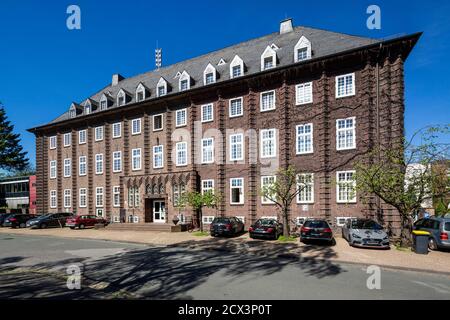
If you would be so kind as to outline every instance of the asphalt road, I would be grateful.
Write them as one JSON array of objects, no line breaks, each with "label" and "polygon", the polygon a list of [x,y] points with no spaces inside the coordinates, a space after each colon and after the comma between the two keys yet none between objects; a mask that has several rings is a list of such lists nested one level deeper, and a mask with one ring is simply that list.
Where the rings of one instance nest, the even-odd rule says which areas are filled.
[{"label": "asphalt road", "polygon": [[[433,274],[382,269],[380,275],[380,289],[368,289],[367,280],[370,275],[365,267],[312,260],[303,262],[287,259],[269,259],[264,257],[205,250],[205,248],[161,247],[93,240],[82,240],[32,236],[0,235],[0,299],[28,298],[63,299],[135,298],[140,299],[292,299],[450,299],[450,277]],[[81,272],[81,289],[68,290],[67,285],[67,267],[76,265]]]}]

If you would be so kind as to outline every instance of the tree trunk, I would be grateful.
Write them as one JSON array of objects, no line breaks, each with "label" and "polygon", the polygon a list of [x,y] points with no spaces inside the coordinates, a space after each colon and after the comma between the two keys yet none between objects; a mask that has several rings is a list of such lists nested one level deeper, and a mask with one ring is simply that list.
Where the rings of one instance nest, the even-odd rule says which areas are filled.
[{"label": "tree trunk", "polygon": [[202,213],[202,209],[199,209],[198,211],[199,223],[200,227],[200,231],[203,232],[203,224]]},{"label": "tree trunk", "polygon": [[291,237],[290,236],[289,220],[288,217],[288,210],[287,208],[283,208],[283,235],[287,238]]},{"label": "tree trunk", "polygon": [[412,226],[413,224],[411,216],[408,214],[401,214],[401,227],[400,242],[400,246],[403,247],[411,247],[412,243]]}]

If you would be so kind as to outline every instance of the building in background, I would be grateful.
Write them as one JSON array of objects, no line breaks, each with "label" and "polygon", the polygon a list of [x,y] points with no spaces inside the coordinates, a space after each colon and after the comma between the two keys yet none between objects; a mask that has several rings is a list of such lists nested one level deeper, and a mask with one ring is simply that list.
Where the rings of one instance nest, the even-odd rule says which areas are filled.
[{"label": "building in background", "polygon": [[0,178],[0,210],[4,212],[19,212],[36,214],[36,176],[26,176],[24,177],[14,177]]},{"label": "building in background", "polygon": [[[85,100],[71,105],[61,116],[47,124],[30,129],[36,136],[38,212],[56,212],[64,210],[79,213],[93,213],[107,217],[114,221],[169,224],[180,212],[175,206],[177,200],[186,190],[213,191],[222,194],[222,201],[217,209],[204,209],[203,214],[204,223],[210,222],[216,215],[231,215],[239,217],[248,225],[261,217],[277,217],[277,207],[260,195],[261,187],[273,181],[278,168],[294,165],[300,173],[300,181],[305,187],[290,209],[291,220],[308,217],[320,217],[340,226],[350,217],[375,217],[376,197],[363,198],[351,191],[354,172],[353,162],[375,145],[388,146],[404,136],[404,62],[420,37],[420,33],[383,40],[377,40],[306,27],[294,27],[291,19],[280,22],[280,31],[195,58],[129,78],[114,74],[110,84]],[[384,205],[384,222],[394,225],[399,222],[398,212]],[[182,209],[184,215],[193,215],[188,209]]]}]

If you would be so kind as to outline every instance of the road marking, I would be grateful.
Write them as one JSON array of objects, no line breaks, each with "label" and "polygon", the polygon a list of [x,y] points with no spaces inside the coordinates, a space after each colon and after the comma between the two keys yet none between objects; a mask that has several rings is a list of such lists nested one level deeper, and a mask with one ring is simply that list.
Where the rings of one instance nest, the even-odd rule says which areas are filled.
[{"label": "road marking", "polygon": [[[450,291],[445,289],[442,289],[442,285],[440,284],[432,283],[434,284],[429,284],[424,282],[418,281],[412,281],[412,282],[435,290],[436,292],[444,294],[450,294]],[[444,287],[446,287],[445,285]]]}]

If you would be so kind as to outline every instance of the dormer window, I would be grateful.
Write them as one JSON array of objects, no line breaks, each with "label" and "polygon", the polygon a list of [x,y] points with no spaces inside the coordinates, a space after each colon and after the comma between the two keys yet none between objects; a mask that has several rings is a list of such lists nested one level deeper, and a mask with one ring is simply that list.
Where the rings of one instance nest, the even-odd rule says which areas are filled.
[{"label": "dormer window", "polygon": [[141,83],[140,83],[137,88],[136,91],[136,101],[138,102],[142,101],[146,99],[146,90],[143,84]]},{"label": "dormer window", "polygon": [[75,107],[71,107],[70,111],[69,109],[69,114],[70,118],[75,118],[76,116],[76,109]]},{"label": "dormer window", "polygon": [[206,85],[211,84],[216,82],[216,69],[210,64],[208,64],[208,65],[204,71],[204,85]]},{"label": "dormer window", "polygon": [[310,59],[311,59],[312,54],[311,45],[310,41],[305,37],[303,35],[299,40],[294,49],[294,62],[298,62]]},{"label": "dormer window", "polygon": [[165,79],[161,77],[159,81],[158,80],[157,89],[157,96],[159,97],[163,96],[167,94],[167,83]]},{"label": "dormer window", "polygon": [[230,78],[235,78],[243,75],[244,73],[244,64],[242,59],[237,55],[236,55],[230,64]]},{"label": "dormer window", "polygon": [[179,90],[181,91],[185,91],[190,89],[190,81],[191,79],[189,74],[185,71],[184,70],[179,79]]},{"label": "dormer window", "polygon": [[126,96],[125,92],[121,89],[118,94],[117,97],[117,104],[118,106],[122,106],[126,104]]},{"label": "dormer window", "polygon": [[108,107],[108,99],[105,94],[103,94],[100,100],[100,108],[101,112],[102,110],[106,110]]},{"label": "dormer window", "polygon": [[276,52],[271,46],[267,46],[265,50],[261,56],[261,71],[267,70],[275,67],[277,58]]},{"label": "dormer window", "polygon": [[87,115],[91,113],[91,106],[90,104],[86,104],[85,107],[85,114]]}]

